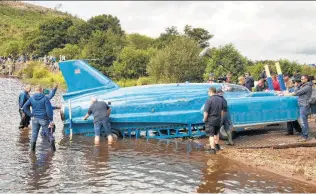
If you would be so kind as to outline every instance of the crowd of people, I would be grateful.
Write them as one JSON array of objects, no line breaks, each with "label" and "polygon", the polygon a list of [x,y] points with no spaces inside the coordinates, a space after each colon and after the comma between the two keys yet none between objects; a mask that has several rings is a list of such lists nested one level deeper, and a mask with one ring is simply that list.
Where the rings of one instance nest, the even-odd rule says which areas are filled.
[{"label": "crowd of people", "polygon": [[59,69],[58,61],[65,61],[66,59],[67,58],[63,55],[60,55],[58,60],[55,56],[48,56],[40,57],[36,55],[34,55],[22,54],[16,57],[15,57],[11,55],[5,56],[0,56],[0,74],[5,75],[11,75],[14,71],[17,64],[23,64],[30,61],[39,61],[44,63],[50,70],[54,71],[58,71]]},{"label": "crowd of people", "polygon": [[[309,131],[308,116],[312,113],[311,108],[313,102],[316,107],[316,100],[314,85],[314,80],[312,76],[305,75],[301,75],[299,71],[295,71],[293,75],[285,74],[283,76],[285,87],[285,91],[281,91],[280,82],[275,74],[271,74],[272,80],[272,85],[273,89],[268,87],[266,72],[263,70],[260,76],[260,78],[256,86],[255,86],[253,77],[249,73],[245,73],[245,76],[240,76],[238,79],[238,84],[247,88],[251,91],[260,92],[274,90],[279,95],[298,96],[299,116],[300,124],[298,120],[287,122],[287,131],[286,135],[294,135],[294,130],[300,134],[299,142],[304,142],[308,141],[309,135]],[[222,90],[216,91],[216,88],[211,87],[208,93],[210,97],[204,107],[204,116],[203,120],[206,124],[206,131],[208,132],[210,144],[210,153],[214,154],[221,149],[218,144],[219,136],[219,130],[221,126],[224,126],[225,131],[229,131],[229,119],[225,116],[227,111],[227,103],[222,94]],[[231,83],[231,74],[227,74],[226,79],[218,79],[226,83]],[[209,83],[215,83],[213,74],[210,74]],[[229,145],[233,145],[232,141],[229,137]]]}]

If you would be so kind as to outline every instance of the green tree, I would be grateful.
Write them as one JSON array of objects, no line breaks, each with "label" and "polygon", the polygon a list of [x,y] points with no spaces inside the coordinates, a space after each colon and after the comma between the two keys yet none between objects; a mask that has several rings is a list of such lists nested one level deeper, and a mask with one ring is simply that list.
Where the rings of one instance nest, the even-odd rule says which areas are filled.
[{"label": "green tree", "polygon": [[108,15],[102,14],[104,15],[100,15],[93,17],[86,22],[89,24],[93,31],[98,31],[96,30],[103,31],[108,31],[110,28],[114,34],[122,36],[123,34],[124,36],[124,32],[121,27],[120,22],[120,21],[116,16]]},{"label": "green tree", "polygon": [[202,28],[192,28],[192,26],[188,25],[186,25],[184,29],[184,33],[187,37],[191,38],[199,43],[199,44],[201,48],[205,48],[209,46],[209,44],[208,40],[209,40],[214,36],[211,34],[206,30]]},{"label": "green tree", "polygon": [[207,79],[210,73],[214,73],[216,77],[221,76],[223,76],[230,72],[233,76],[233,80],[236,81],[238,76],[243,74],[245,70],[245,68],[247,64],[247,59],[235,48],[233,44],[228,44],[224,46],[220,46],[219,48],[213,48],[209,53],[211,57],[208,61],[207,68],[206,66],[204,77],[205,78]]},{"label": "green tree", "polygon": [[67,42],[66,40],[67,36],[67,30],[71,25],[72,27],[73,22],[71,19],[65,18],[55,18],[47,21],[43,23],[39,26],[39,28],[37,36],[31,35],[29,34],[31,38],[34,38],[28,42],[30,44],[25,46],[25,48],[32,49],[33,53],[37,54],[41,56],[45,55],[49,52],[55,48],[63,48],[64,46]]},{"label": "green tree", "polygon": [[205,69],[205,60],[199,57],[200,48],[197,42],[189,38],[185,37],[179,37],[169,43],[166,47],[158,51],[156,55],[152,58],[147,68],[147,71],[153,78],[156,82],[167,83],[182,82],[189,81],[191,82],[202,81],[203,73]]},{"label": "green tree", "polygon": [[127,39],[128,45],[136,49],[147,49],[151,47],[154,41],[154,39],[150,37],[136,33],[132,33],[127,35]]},{"label": "green tree", "polygon": [[107,32],[97,30],[97,31],[93,32],[90,39],[89,40],[86,45],[84,45],[82,53],[82,57],[88,59],[97,59],[97,63],[91,63],[94,64],[96,68],[100,70],[105,74],[109,76],[111,75],[111,67],[116,59],[117,56],[120,52],[122,48],[126,45],[126,41],[124,37],[115,34],[112,30],[108,30]]},{"label": "green tree", "polygon": [[92,28],[87,22],[83,21],[79,21],[74,24],[75,25],[70,26],[67,30],[67,42],[70,44],[77,44],[81,42],[86,43],[86,42],[89,38],[91,35],[93,30]]},{"label": "green tree", "polygon": [[81,50],[79,46],[77,45],[65,44],[67,45],[63,48],[56,48],[49,52],[49,55],[59,57],[57,56],[64,55],[67,60],[73,59],[80,58]]},{"label": "green tree", "polygon": [[138,78],[142,76],[147,76],[146,69],[146,68],[149,63],[151,56],[155,53],[155,49],[146,50],[142,50],[136,49],[132,47],[125,47],[118,56],[117,60],[114,62],[113,69],[113,73],[116,79],[120,79],[122,78],[127,79],[131,79]]},{"label": "green tree", "polygon": [[160,34],[160,35],[156,40],[155,38],[154,44],[156,47],[160,49],[164,47],[172,41],[176,39],[176,38],[180,36],[180,34],[177,29],[177,27],[173,26],[169,27],[168,26],[165,30],[165,32]]},{"label": "green tree", "polygon": [[17,57],[20,53],[20,42],[16,41],[11,41],[8,43],[7,44],[5,51],[5,55],[9,56],[10,55],[14,57]]}]

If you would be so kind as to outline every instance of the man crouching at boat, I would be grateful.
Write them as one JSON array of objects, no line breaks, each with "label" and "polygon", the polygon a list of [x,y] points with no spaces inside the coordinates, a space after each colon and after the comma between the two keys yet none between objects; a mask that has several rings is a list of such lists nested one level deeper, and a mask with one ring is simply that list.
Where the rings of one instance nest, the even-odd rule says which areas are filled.
[{"label": "man crouching at boat", "polygon": [[216,149],[220,151],[219,140],[219,134],[222,117],[225,115],[224,110],[228,108],[226,108],[222,97],[216,95],[216,88],[212,87],[210,87],[208,93],[210,97],[206,102],[204,106],[204,115],[203,122],[205,122],[206,128],[206,132],[207,132],[209,136],[210,146],[211,148],[210,153],[212,154],[216,154]]},{"label": "man crouching at boat", "polygon": [[103,101],[99,101],[95,98],[93,98],[92,97],[91,102],[92,103],[88,110],[88,112],[83,119],[86,120],[92,113],[94,117],[95,142],[96,145],[99,144],[100,138],[100,134],[102,126],[105,130],[105,133],[108,139],[108,144],[112,144],[113,140],[113,138],[111,134],[111,128],[109,124],[109,117],[111,112],[111,108],[104,102]]}]

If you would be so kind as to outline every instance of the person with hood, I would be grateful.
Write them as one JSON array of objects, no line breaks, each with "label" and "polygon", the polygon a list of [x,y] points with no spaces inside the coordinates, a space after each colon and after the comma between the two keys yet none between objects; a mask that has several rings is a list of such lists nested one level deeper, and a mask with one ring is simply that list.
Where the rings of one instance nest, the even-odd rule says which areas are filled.
[{"label": "person with hood", "polygon": [[308,81],[308,76],[304,75],[302,76],[301,77],[301,84],[299,85],[295,84],[298,86],[294,89],[294,92],[290,94],[294,96],[298,96],[298,101],[300,114],[300,118],[302,127],[302,138],[300,141],[304,142],[308,140],[309,133],[308,116],[310,113],[311,115],[311,110],[309,102],[310,99],[312,94],[312,83]]},{"label": "person with hood", "polygon": [[251,77],[250,73],[245,73],[245,87],[249,89],[249,91],[252,91],[252,87],[254,87],[254,80],[252,76]]},{"label": "person with hood", "polygon": [[[32,129],[31,146],[31,150],[35,152],[37,137],[38,139],[38,135],[40,128],[48,134],[49,134],[49,138],[48,140],[50,144],[53,151],[55,151],[55,141],[53,136],[49,129],[50,127],[54,125],[53,122],[53,109],[49,98],[43,94],[43,90],[41,86],[39,86],[39,85],[35,87],[35,91],[36,93],[31,97],[29,99],[23,106],[23,110],[28,116],[32,117]],[[30,111],[30,107],[32,107],[32,112]]]},{"label": "person with hood", "polygon": [[19,129],[22,129],[29,126],[31,118],[24,113],[22,108],[23,106],[27,101],[30,97],[29,92],[30,94],[31,88],[31,86],[30,85],[26,85],[24,88],[24,90],[20,93],[19,98],[19,111],[21,119]]},{"label": "person with hood", "polygon": [[[225,144],[230,145],[234,145],[232,138],[232,136],[230,128],[231,123],[227,114],[227,110],[228,106],[227,107],[227,102],[223,95],[224,95],[224,94],[221,88],[217,88],[216,91],[217,95],[221,97],[222,97],[224,105],[223,107],[224,107],[223,111],[225,112],[224,116],[222,118],[221,122],[221,126],[224,126],[224,131],[225,129],[228,139],[228,143]],[[219,144],[217,148],[220,149]]]}]

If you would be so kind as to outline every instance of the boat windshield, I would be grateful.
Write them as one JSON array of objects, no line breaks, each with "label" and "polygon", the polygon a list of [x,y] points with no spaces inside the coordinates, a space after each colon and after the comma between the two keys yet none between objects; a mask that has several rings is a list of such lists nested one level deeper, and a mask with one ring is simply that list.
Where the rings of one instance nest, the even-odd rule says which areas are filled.
[{"label": "boat windshield", "polygon": [[249,90],[245,87],[239,85],[231,84],[223,84],[222,87],[223,92],[227,93],[228,92],[244,92],[249,93]]}]

